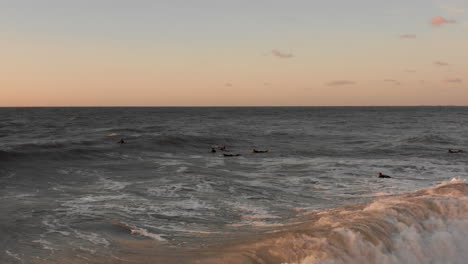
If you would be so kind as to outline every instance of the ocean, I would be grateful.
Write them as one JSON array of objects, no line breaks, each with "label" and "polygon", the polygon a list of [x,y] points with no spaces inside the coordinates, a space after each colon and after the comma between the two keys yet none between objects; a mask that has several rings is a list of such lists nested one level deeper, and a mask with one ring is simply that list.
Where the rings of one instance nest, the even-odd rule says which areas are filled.
[{"label": "ocean", "polygon": [[[234,263],[330,264],[339,263],[445,263],[466,264],[468,243],[468,153],[448,153],[448,149],[468,149],[468,107],[273,107],[207,108],[0,108],[0,264],[29,263],[47,264],[70,263]],[[379,172],[392,177],[387,179],[377,178]],[[264,153],[252,153],[253,149],[270,151]]]}]

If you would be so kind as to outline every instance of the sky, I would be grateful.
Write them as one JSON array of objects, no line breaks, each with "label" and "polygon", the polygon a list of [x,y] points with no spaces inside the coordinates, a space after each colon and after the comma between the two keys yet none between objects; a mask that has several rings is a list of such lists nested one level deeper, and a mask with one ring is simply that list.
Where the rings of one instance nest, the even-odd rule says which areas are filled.
[{"label": "sky", "polygon": [[468,105],[468,0],[288,0],[164,0],[0,0],[0,106],[273,106]]}]

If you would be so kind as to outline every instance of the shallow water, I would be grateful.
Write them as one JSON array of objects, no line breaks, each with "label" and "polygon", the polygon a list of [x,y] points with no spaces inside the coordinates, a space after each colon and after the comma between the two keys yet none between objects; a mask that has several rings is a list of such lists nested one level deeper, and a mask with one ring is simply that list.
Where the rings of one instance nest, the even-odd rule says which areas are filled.
[{"label": "shallow water", "polygon": [[[447,154],[447,148],[462,148],[468,145],[468,108],[458,107],[317,107],[305,108],[0,108],[0,237],[0,263],[63,263],[64,259],[69,263],[151,263],[157,259],[169,263],[218,261],[238,263],[367,263],[362,259],[352,258],[360,254],[373,263],[427,263],[427,256],[436,261],[442,257],[426,253],[437,251],[418,248],[419,243],[443,248],[451,258],[444,263],[461,263],[463,254],[458,247],[468,245],[458,234],[467,234],[466,191],[462,190],[457,194],[419,196],[411,192],[430,187],[453,178],[460,178],[447,188],[459,189],[467,175],[467,154]],[[405,216],[406,229],[383,201],[401,202],[397,208],[404,208],[409,203],[426,212],[423,217]],[[241,157],[223,157],[222,152],[210,153],[211,146],[226,145],[231,154],[240,153]],[[268,251],[257,245],[272,243],[285,246]],[[323,234],[317,231],[317,225],[326,218],[328,223]],[[252,154],[251,148],[272,149],[268,154]],[[384,206],[369,217],[365,210],[377,205]],[[377,172],[392,175],[392,179],[376,179]],[[366,231],[351,229],[348,223],[360,224]],[[411,254],[401,247],[402,243],[411,243]],[[448,213],[433,210],[437,207],[454,209]],[[375,237],[391,239],[381,246]],[[124,137],[128,144],[120,145],[115,142]],[[343,250],[332,250],[338,240]],[[346,215],[344,223],[337,215]],[[374,229],[370,222],[383,227]],[[406,196],[417,196],[415,202]],[[329,239],[335,233],[340,239]]]}]

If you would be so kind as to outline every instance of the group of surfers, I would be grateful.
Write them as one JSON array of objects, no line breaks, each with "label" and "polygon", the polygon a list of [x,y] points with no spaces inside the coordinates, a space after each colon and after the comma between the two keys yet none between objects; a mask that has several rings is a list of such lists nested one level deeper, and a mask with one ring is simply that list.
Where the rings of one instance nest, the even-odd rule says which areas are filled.
[{"label": "group of surfers", "polygon": [[[217,153],[217,151],[224,151],[222,152],[228,151],[225,145],[220,145],[222,146],[212,147],[211,149],[211,153]],[[265,153],[270,152],[270,149],[266,150],[257,150],[255,147],[253,150],[252,148],[252,153]],[[233,154],[223,153],[223,156],[226,157],[237,157],[242,155],[240,154]],[[385,175],[380,172],[378,174],[378,178],[392,178],[391,176]]]},{"label": "group of surfers", "polygon": [[[228,151],[225,145],[221,145],[221,146],[212,147],[211,149],[211,153],[217,153],[217,151],[228,152]],[[466,152],[462,149],[448,149],[448,153],[454,154],[457,153],[462,153]],[[252,153],[267,153],[271,151],[270,149],[264,150],[259,150],[255,148],[253,150],[252,148]],[[222,153],[224,157],[237,157],[242,155],[240,154]],[[380,172],[378,174],[378,178],[392,178],[391,176],[385,175]],[[122,138],[116,143],[121,144],[126,144],[127,142]]]},{"label": "group of surfers", "polygon": [[[220,145],[222,146],[211,147],[211,153],[216,153],[219,151],[225,152],[229,152],[226,147],[225,145]],[[257,150],[255,147],[253,150],[252,148],[252,153],[265,153],[270,152],[270,149],[264,150]],[[240,154],[239,154],[223,153],[223,156],[226,157],[237,157],[242,155]]]},{"label": "group of surfers", "polygon": [[[211,153],[215,153],[218,151],[227,152],[230,150],[227,150],[225,145],[220,145],[222,146],[212,147],[211,149]],[[252,148],[252,153],[265,153],[270,152],[270,149],[266,150],[258,150],[254,148],[253,150]],[[241,156],[241,154],[237,154],[223,153],[223,156],[228,157],[234,157]],[[117,143],[122,145],[123,144],[127,144],[127,143],[122,137]]]},{"label": "group of surfers", "polygon": [[[466,152],[462,149],[448,149],[448,153],[454,154],[457,153],[462,153]],[[385,175],[380,172],[378,174],[378,178],[392,178],[391,176]]]}]

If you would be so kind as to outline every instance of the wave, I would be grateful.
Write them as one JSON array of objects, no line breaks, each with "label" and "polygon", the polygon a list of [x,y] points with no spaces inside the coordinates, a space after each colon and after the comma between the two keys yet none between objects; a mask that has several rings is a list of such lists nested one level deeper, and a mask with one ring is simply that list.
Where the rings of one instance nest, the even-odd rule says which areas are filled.
[{"label": "wave", "polygon": [[201,135],[179,134],[172,134],[170,135],[159,135],[149,138],[150,142],[159,146],[180,147],[193,147],[198,148],[203,147],[208,148],[214,145],[228,145],[239,141],[232,138],[210,135]]},{"label": "wave", "polygon": [[[127,249],[116,256],[132,263],[150,263],[259,264],[263,263],[276,264],[368,264],[380,263],[391,264],[410,263],[414,264],[433,263],[441,263],[462,264],[466,263],[466,247],[468,243],[468,184],[458,178],[436,186],[412,192],[381,198],[365,204],[335,208],[323,211],[306,212],[292,223],[258,228],[269,228],[267,232],[257,235],[229,240],[223,244],[219,241],[213,246],[208,247],[204,244],[203,249],[179,249],[172,251],[163,245],[171,242],[159,235],[123,222],[113,222],[116,231],[122,231],[135,237],[135,239],[120,238],[112,243],[116,242]],[[109,246],[108,240],[99,241],[91,234],[79,234],[81,238],[100,245]],[[115,263],[113,259],[91,253],[95,261],[86,261],[86,263]],[[48,260],[40,263],[68,263],[72,260],[83,264],[72,254],[56,261]],[[43,247],[50,247],[43,241],[39,241]]]},{"label": "wave", "polygon": [[90,159],[94,157],[99,155],[104,156],[109,152],[101,147],[78,146],[74,145],[69,146],[65,147],[64,146],[60,147],[46,147],[42,148],[38,145],[34,146],[28,146],[28,149],[20,148],[10,149],[4,150],[0,150],[0,162],[4,161],[8,161],[25,160],[30,161],[31,158],[37,159],[58,160],[63,160],[70,159],[75,160],[79,158]]},{"label": "wave", "polygon": [[311,214],[300,222],[272,234],[219,249],[216,256],[201,260],[200,263],[271,263],[326,264],[417,263],[446,263],[459,264],[466,263],[466,255],[465,251],[468,241],[468,185],[460,180],[455,179],[434,187],[400,195],[378,199],[365,205],[357,205],[333,209]]},{"label": "wave", "polygon": [[77,139],[45,140],[38,142],[25,142],[0,146],[0,161],[21,159],[34,157],[52,159],[71,159],[84,158],[107,157],[113,152],[122,150],[116,140],[121,137],[128,141],[124,149],[127,151],[152,151],[157,150],[173,152],[176,148],[183,148],[185,152],[192,150],[198,153],[201,151],[208,153],[211,146],[228,144],[237,145],[237,141],[231,138],[207,135],[190,135],[186,134],[164,135],[155,134],[124,136],[126,134],[110,133],[84,139]]},{"label": "wave", "polygon": [[457,139],[450,137],[446,135],[437,134],[429,133],[428,133],[416,136],[408,137],[402,140],[402,142],[412,144],[410,143],[417,144],[445,144],[443,145],[449,144],[453,144],[457,143]]}]

